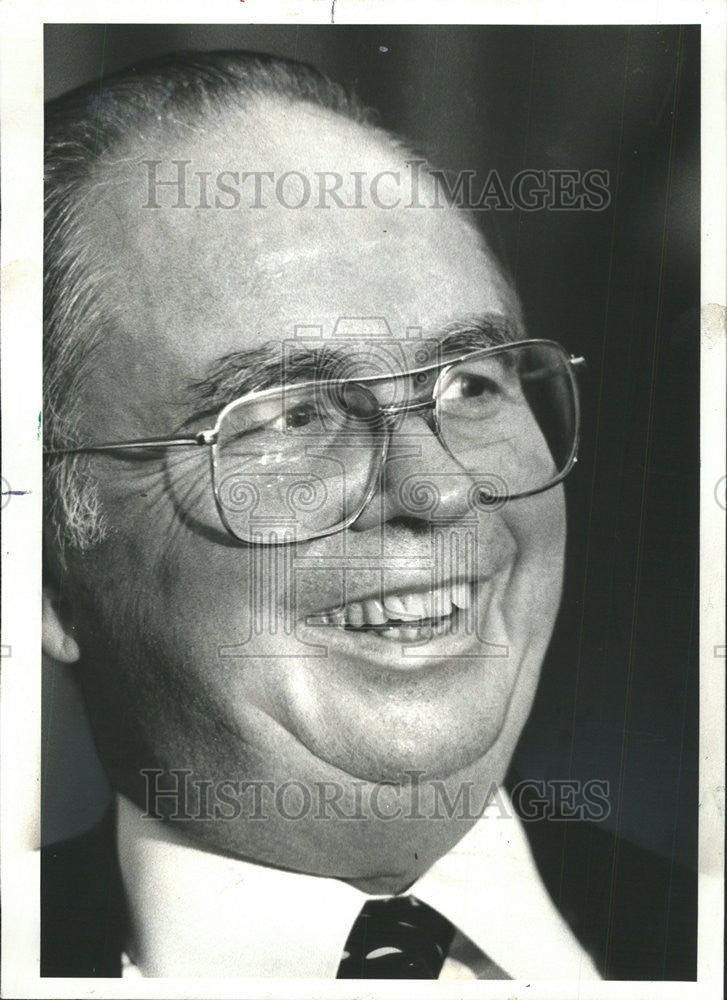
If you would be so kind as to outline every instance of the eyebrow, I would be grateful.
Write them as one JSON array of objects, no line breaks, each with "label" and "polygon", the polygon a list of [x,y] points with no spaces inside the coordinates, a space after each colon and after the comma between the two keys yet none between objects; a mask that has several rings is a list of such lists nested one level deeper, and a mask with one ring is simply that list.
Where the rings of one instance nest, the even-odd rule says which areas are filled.
[{"label": "eyebrow", "polygon": [[[215,360],[200,377],[191,379],[186,384],[186,397],[194,410],[187,423],[216,414],[230,402],[258,390],[309,380],[339,377],[342,370],[350,369],[350,353],[340,347],[340,340],[337,347],[324,343],[319,347],[283,347],[282,343],[269,343],[253,349],[231,352]],[[426,338],[426,342],[436,341],[441,361],[448,355],[512,342],[523,336],[510,319],[497,315],[488,315],[455,321],[445,327],[435,336]],[[410,346],[417,344],[414,339],[395,343]]]}]

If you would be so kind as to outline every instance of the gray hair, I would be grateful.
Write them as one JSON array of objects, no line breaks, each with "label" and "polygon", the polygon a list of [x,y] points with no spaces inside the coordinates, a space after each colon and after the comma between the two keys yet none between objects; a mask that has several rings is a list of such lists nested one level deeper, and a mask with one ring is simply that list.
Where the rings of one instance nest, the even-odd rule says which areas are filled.
[{"label": "gray hair", "polygon": [[[289,60],[243,51],[174,53],[82,87],[46,104],[45,143],[44,421],[45,448],[58,449],[84,443],[78,439],[84,383],[96,345],[110,322],[109,305],[103,297],[104,273],[110,273],[114,261],[100,260],[90,252],[81,217],[84,196],[105,156],[130,139],[143,140],[145,127],[184,122],[194,124],[214,112],[248,107],[257,97],[278,97],[292,101],[309,102],[360,123],[372,125],[372,115],[349,94],[312,67]],[[98,500],[98,488],[85,456],[47,457],[44,499],[47,553],[64,565],[67,550],[85,551],[102,539],[105,531]]]}]

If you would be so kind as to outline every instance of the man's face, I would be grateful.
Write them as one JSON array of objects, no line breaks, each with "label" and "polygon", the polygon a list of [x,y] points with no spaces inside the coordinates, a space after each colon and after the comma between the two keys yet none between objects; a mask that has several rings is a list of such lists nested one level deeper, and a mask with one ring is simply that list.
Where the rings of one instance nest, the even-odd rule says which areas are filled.
[{"label": "man's face", "polygon": [[[471,482],[420,418],[410,414],[396,434],[378,494],[360,520],[340,534],[283,547],[245,547],[224,531],[215,508],[206,447],[91,460],[108,529],[106,540],[71,567],[77,629],[94,727],[114,729],[105,760],[126,793],[142,796],[141,768],[188,768],[201,780],[337,781],[343,809],[355,785],[401,780],[414,770],[450,784],[472,779],[484,786],[503,777],[528,712],[559,602],[564,541],[564,505],[561,487],[487,511],[471,507]],[[228,355],[304,338],[345,333],[349,358],[401,357],[414,364],[412,327],[428,342],[475,318],[512,322],[512,296],[478,235],[455,211],[409,208],[406,196],[398,208],[287,208],[270,197],[266,208],[171,208],[177,194],[158,191],[159,209],[150,209],[145,159],[160,159],[159,178],[174,177],[173,160],[188,159],[192,171],[337,171],[348,178],[340,196],[350,202],[353,172],[399,171],[406,178],[405,158],[367,130],[318,110],[272,104],[233,127],[133,147],[119,183],[105,184],[89,202],[90,249],[115,265],[106,293],[115,305],[116,326],[104,333],[87,387],[85,441],[119,441],[211,427],[215,414],[196,417],[186,389]],[[281,824],[278,831],[243,822],[193,825],[192,832],[259,860],[352,878],[396,869],[406,837],[391,836],[393,825],[373,824],[375,835],[346,823]],[[349,627],[377,610],[375,602],[427,616],[437,602],[470,607],[444,621],[434,637]],[[437,525],[402,498],[418,477],[438,490]],[[447,847],[442,822],[430,836],[418,833],[426,855]],[[349,606],[339,625],[308,622],[344,602]],[[388,203],[407,190],[383,179],[378,194]]]}]

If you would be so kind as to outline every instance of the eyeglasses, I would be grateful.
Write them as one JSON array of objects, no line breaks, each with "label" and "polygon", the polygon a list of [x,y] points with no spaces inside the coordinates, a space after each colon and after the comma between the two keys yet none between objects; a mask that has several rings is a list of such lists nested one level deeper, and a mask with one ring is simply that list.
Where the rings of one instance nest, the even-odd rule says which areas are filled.
[{"label": "eyeglasses", "polygon": [[[424,458],[423,444],[434,435],[449,459],[446,472],[463,476],[463,487],[475,507],[484,509],[545,491],[563,480],[576,462],[579,433],[579,403],[574,371],[585,359],[569,356],[561,345],[548,340],[526,340],[475,350],[404,372],[355,378],[314,380],[253,392],[224,406],[214,426],[188,437],[134,440],[46,451],[50,455],[204,446],[210,449],[211,480],[216,507],[225,529],[238,540],[248,544],[281,545],[331,535],[352,525],[364,512],[378,491],[384,463],[397,461],[391,445],[394,432],[405,435],[409,456]],[[415,492],[402,482],[398,493],[403,514],[421,514]],[[421,476],[438,472],[422,468]]]}]

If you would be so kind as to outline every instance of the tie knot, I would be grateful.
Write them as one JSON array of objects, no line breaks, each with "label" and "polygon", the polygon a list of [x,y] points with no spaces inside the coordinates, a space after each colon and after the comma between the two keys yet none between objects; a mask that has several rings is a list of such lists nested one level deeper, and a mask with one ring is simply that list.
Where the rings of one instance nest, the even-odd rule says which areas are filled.
[{"label": "tie knot", "polygon": [[379,900],[370,900],[363,907],[348,937],[337,978],[387,978],[436,979],[439,975],[454,934],[454,926],[435,910],[412,895]]}]

